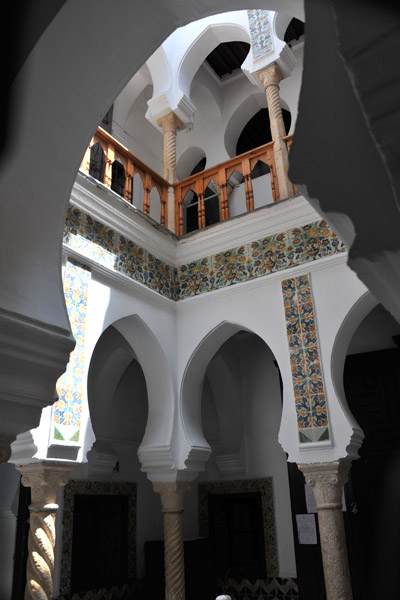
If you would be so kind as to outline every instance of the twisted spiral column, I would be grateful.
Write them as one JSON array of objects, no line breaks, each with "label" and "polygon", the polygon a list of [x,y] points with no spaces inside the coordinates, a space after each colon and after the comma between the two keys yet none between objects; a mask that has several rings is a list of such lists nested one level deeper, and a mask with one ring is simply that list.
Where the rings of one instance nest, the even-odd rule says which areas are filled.
[{"label": "twisted spiral column", "polygon": [[[177,129],[181,128],[183,125],[179,118],[172,111],[165,115],[158,120],[158,124],[163,130],[163,177],[171,184],[177,181],[176,168],[176,141]],[[169,187],[167,195],[167,223],[170,230],[175,231],[175,199],[173,187]]]},{"label": "twisted spiral column", "polygon": [[312,487],[316,502],[320,535],[326,593],[327,600],[352,600],[352,592],[342,509],[342,487],[347,480],[350,467],[350,462],[341,460],[329,463],[305,464],[298,465],[305,476],[306,483]]},{"label": "twisted spiral column", "polygon": [[67,483],[69,474],[73,467],[51,462],[47,463],[38,462],[25,465],[20,465],[16,467],[22,474],[21,483],[27,487],[31,487],[31,499],[29,524],[27,574],[27,582],[25,590],[25,600],[50,600],[52,596],[52,576],[54,565],[55,523],[57,509],[56,498],[59,485],[63,486]]},{"label": "twisted spiral column", "polygon": [[183,500],[185,492],[190,488],[190,484],[177,482],[153,483],[153,488],[156,492],[160,493],[164,518],[164,547],[165,569],[165,596],[166,600],[185,600],[185,594],[184,553],[183,534]]},{"label": "twisted spiral column", "polygon": [[266,94],[270,122],[271,134],[274,145],[274,154],[279,190],[280,199],[287,198],[294,194],[294,189],[287,175],[289,163],[287,146],[283,139],[286,135],[281,106],[280,101],[279,82],[284,78],[278,66],[275,63],[270,65],[266,68],[257,72],[258,77],[264,86]]}]

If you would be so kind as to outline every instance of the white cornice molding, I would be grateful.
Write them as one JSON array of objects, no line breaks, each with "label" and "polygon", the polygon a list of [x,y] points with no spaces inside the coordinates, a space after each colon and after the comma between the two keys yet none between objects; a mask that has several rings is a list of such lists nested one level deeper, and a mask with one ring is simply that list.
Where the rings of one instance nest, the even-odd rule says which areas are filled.
[{"label": "white cornice molding", "polygon": [[89,257],[83,252],[69,246],[66,242],[63,245],[63,254],[85,264],[91,269],[92,277],[99,279],[103,279],[108,283],[112,282],[114,286],[122,290],[130,293],[134,292],[135,296],[139,297],[145,302],[165,309],[168,304],[173,308],[176,303],[167,297],[120,272],[116,271],[109,267],[100,264],[94,259]]},{"label": "white cornice molding", "polygon": [[53,404],[56,399],[55,382],[65,370],[70,354],[75,344],[74,340],[70,331],[50,326],[46,324],[31,320],[26,317],[0,310],[0,406],[2,417],[0,425],[0,435],[15,438],[18,434],[34,428],[38,426],[42,410],[46,406]]},{"label": "white cornice molding", "polygon": [[176,236],[171,232],[154,221],[97,180],[83,172],[79,171],[71,193],[71,204],[122,235],[132,240],[152,254],[170,264],[174,264],[176,251]]},{"label": "white cornice molding", "polygon": [[300,227],[322,218],[302,195],[279,202],[265,206],[246,214],[239,215],[226,221],[221,222],[204,230],[194,232],[177,241],[175,265],[180,265],[236,247],[249,243],[270,235],[283,232],[296,227]]},{"label": "white cornice molding", "polygon": [[196,108],[190,99],[186,95],[181,94],[178,101],[171,104],[166,94],[163,93],[148,100],[148,109],[145,115],[146,119],[150,121],[158,130],[162,132],[162,129],[158,123],[159,119],[173,111],[185,127],[192,124]]}]

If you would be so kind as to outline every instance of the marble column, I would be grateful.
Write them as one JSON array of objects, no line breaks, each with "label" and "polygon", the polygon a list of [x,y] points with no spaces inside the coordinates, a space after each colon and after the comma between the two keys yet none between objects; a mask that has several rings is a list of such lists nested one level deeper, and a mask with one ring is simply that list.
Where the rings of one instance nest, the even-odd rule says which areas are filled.
[{"label": "marble column", "polygon": [[[157,121],[158,125],[163,128],[163,177],[171,184],[175,183],[177,179],[176,170],[176,140],[177,130],[183,126],[182,122],[178,118],[172,111],[162,117]],[[174,189],[169,186],[167,198],[167,212],[166,219],[167,225],[170,230],[175,232],[175,202]]]},{"label": "marble column", "polygon": [[304,474],[306,483],[313,488],[317,508],[326,593],[327,600],[352,600],[352,591],[348,560],[346,539],[342,509],[342,487],[346,483],[351,462],[341,460],[330,463],[298,464],[299,468]]},{"label": "marble column", "polygon": [[55,521],[58,506],[56,502],[58,487],[66,485],[70,472],[75,466],[52,462],[40,462],[23,465],[15,465],[22,475],[21,482],[25,487],[31,487],[31,503],[29,507],[30,515],[29,524],[27,574],[27,582],[25,590],[25,600],[50,600],[52,596],[53,585],[52,576],[54,565]]},{"label": "marble column", "polygon": [[184,495],[191,487],[189,483],[183,482],[157,482],[153,484],[153,489],[160,494],[164,519],[164,547],[165,569],[165,600],[185,600],[184,550],[183,537],[183,505]]},{"label": "marble column", "polygon": [[279,195],[280,199],[284,199],[294,195],[294,188],[288,178],[288,169],[289,163],[286,143],[283,139],[286,135],[281,106],[280,102],[279,83],[284,78],[277,64],[272,64],[264,69],[256,72],[265,89],[267,100],[272,140],[274,144],[274,157],[279,189]]}]

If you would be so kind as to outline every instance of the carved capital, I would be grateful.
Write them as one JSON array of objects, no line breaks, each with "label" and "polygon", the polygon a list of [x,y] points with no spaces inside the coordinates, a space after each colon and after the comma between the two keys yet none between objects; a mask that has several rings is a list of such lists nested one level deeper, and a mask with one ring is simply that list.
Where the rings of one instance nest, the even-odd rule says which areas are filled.
[{"label": "carved capital", "polygon": [[342,487],[347,481],[351,463],[344,460],[340,460],[331,463],[299,464],[299,468],[304,474],[306,483],[312,487],[316,501],[317,510],[324,510],[337,508],[342,509]]},{"label": "carved capital", "polygon": [[23,465],[15,465],[22,475],[21,482],[25,487],[31,487],[31,509],[42,509],[50,505],[56,506],[56,498],[59,485],[63,486],[67,483],[70,473],[73,469],[75,465],[68,465],[60,463],[50,462],[40,462]]},{"label": "carved capital", "polygon": [[266,90],[267,87],[272,85],[279,86],[280,81],[283,79],[283,75],[280,69],[277,64],[273,63],[264,69],[257,71],[257,75]]},{"label": "carved capital", "polygon": [[161,495],[162,512],[167,513],[182,513],[183,511],[184,495],[191,487],[190,483],[186,482],[153,482],[153,489]]},{"label": "carved capital", "polygon": [[157,123],[163,130],[164,134],[167,132],[172,132],[174,133],[183,126],[182,121],[177,117],[173,111],[172,111],[158,119]]}]

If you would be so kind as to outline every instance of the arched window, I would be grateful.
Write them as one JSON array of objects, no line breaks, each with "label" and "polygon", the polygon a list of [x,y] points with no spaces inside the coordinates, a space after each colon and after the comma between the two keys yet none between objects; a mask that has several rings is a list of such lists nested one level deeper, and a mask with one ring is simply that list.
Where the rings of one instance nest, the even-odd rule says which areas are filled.
[{"label": "arched window", "polygon": [[100,143],[98,142],[92,146],[90,154],[90,159],[89,174],[100,182],[104,182],[105,166],[106,164],[104,152]]},{"label": "arched window", "polygon": [[112,165],[112,176],[111,189],[118,194],[124,198],[125,186],[125,170],[120,160],[116,159]]},{"label": "arched window", "polygon": [[[248,122],[243,129],[240,135],[237,143],[236,152],[237,155],[244,153],[272,141],[270,127],[269,115],[267,107],[258,111]],[[289,111],[282,108],[282,113],[285,126],[286,134],[287,135],[290,129],[291,121],[291,115]]]}]

